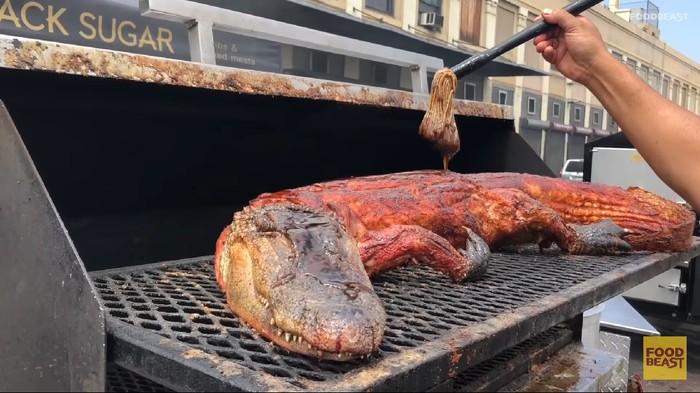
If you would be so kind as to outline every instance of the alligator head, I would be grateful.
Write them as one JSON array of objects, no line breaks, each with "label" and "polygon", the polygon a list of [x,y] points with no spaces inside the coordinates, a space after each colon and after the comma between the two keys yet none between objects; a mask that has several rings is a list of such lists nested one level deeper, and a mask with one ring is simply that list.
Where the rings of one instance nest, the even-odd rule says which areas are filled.
[{"label": "alligator head", "polygon": [[239,317],[267,339],[288,350],[323,359],[343,361],[368,355],[377,350],[384,334],[386,316],[383,304],[376,294],[364,269],[356,243],[334,217],[311,208],[293,205],[272,205],[261,207],[247,207],[235,214],[232,224],[224,229],[217,244],[215,266],[217,282],[226,295],[228,305]]}]

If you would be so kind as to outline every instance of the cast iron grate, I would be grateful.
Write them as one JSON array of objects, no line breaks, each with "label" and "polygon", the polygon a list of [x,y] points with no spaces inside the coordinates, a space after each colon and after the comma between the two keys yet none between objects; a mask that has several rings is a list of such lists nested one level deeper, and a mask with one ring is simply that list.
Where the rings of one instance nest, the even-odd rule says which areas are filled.
[{"label": "cast iron grate", "polygon": [[[178,262],[139,266],[92,273],[93,280],[107,309],[109,318],[119,320],[225,360],[232,361],[251,370],[268,374],[302,389],[317,386],[319,382],[330,382],[351,371],[370,366],[375,361],[441,338],[453,329],[475,324],[525,306],[531,306],[548,295],[557,293],[642,259],[646,256],[638,254],[604,257],[561,255],[554,249],[542,252],[532,249],[524,249],[520,253],[494,253],[488,271],[483,280],[461,285],[454,284],[446,277],[424,266],[407,266],[384,274],[373,281],[375,290],[384,301],[388,318],[384,341],[378,353],[368,359],[342,363],[323,361],[287,352],[261,338],[226,308],[224,296],[215,283],[211,258],[203,258],[183,263]],[[593,289],[582,289],[579,296],[590,296]],[[659,254],[658,261],[667,261],[674,256]],[[627,275],[623,270],[613,280],[617,282]],[[492,344],[489,350],[496,353],[507,348],[494,348]],[[517,333],[527,339],[528,332]]]},{"label": "cast iron grate", "polygon": [[131,371],[117,365],[111,363],[106,366],[106,387],[104,391],[114,393],[139,392],[173,392],[173,391],[159,384]]}]

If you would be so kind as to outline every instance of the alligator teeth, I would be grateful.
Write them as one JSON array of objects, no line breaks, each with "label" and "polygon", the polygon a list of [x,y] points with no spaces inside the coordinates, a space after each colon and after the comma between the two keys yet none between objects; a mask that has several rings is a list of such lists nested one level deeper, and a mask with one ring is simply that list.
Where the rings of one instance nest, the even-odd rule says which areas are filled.
[{"label": "alligator teeth", "polygon": [[275,324],[275,319],[273,318],[271,318],[270,323],[273,327]]},{"label": "alligator teeth", "polygon": [[298,343],[301,343],[299,344],[303,343],[303,338],[300,336],[298,336]]},{"label": "alligator teeth", "polygon": [[338,358],[341,359],[342,357],[342,353],[338,353]]},{"label": "alligator teeth", "polygon": [[288,343],[290,340],[291,335],[289,333],[285,333],[285,339]]},{"label": "alligator teeth", "polygon": [[310,343],[307,344],[308,348],[308,349],[312,349],[312,347]]},{"label": "alligator teeth", "polygon": [[281,336],[282,335],[282,331],[281,329],[277,329],[276,333],[277,333],[278,336]]}]

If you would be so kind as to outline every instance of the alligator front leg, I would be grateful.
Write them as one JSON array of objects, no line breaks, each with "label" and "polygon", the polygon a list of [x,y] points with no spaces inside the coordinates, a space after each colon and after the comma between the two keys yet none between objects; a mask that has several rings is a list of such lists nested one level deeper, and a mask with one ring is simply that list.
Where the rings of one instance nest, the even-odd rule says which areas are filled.
[{"label": "alligator front leg", "polygon": [[531,243],[539,244],[541,248],[548,248],[555,242],[562,251],[574,254],[611,254],[630,251],[631,247],[622,238],[628,233],[608,219],[588,225],[568,225],[556,211],[518,189],[504,189],[485,190],[471,196],[466,203],[469,211],[476,219],[481,237],[494,249],[504,246]]},{"label": "alligator front leg", "polygon": [[396,268],[412,260],[425,264],[437,271],[448,275],[456,282],[470,281],[480,278],[486,272],[490,255],[489,246],[476,234],[466,227],[469,237],[464,248],[459,250],[452,246],[446,239],[431,231],[419,226],[411,225],[396,225],[385,229],[368,232],[362,241],[358,244],[361,258],[369,277],[375,276],[385,271]]}]

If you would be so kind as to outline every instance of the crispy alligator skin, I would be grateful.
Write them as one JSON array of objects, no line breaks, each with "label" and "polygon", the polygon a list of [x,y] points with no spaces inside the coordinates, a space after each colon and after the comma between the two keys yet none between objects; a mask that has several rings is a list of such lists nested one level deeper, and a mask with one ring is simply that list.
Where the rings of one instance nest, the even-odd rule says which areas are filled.
[{"label": "crispy alligator skin", "polygon": [[629,251],[675,251],[690,247],[695,216],[689,209],[642,190],[572,182],[539,176],[507,173],[469,175],[439,171],[410,172],[339,180],[261,195],[234,216],[233,223],[222,231],[216,247],[215,268],[218,284],[226,294],[229,307],[261,334],[286,349],[316,357],[341,361],[369,354],[377,350],[383,336],[386,314],[368,279],[412,260],[444,273],[457,282],[479,279],[486,271],[490,249],[533,242],[545,248],[555,244],[564,252],[583,254],[610,254]]}]

